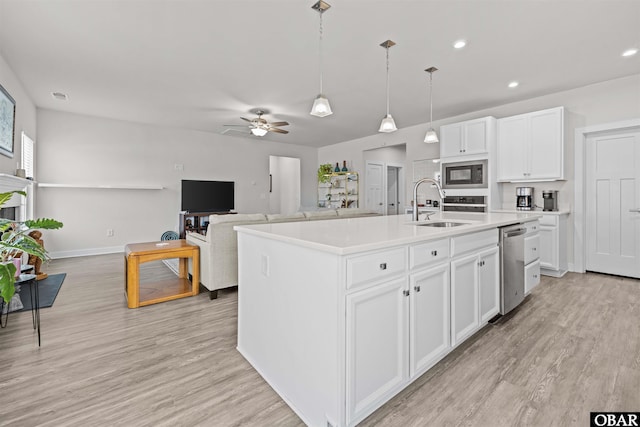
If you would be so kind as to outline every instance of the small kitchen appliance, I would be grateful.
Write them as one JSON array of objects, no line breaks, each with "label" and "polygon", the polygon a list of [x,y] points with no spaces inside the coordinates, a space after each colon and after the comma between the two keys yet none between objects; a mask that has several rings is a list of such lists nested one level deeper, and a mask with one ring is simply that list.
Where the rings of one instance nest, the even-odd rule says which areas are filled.
[{"label": "small kitchen appliance", "polygon": [[516,210],[527,211],[533,210],[533,197],[534,187],[516,187],[516,197],[517,195],[516,204]]},{"label": "small kitchen appliance", "polygon": [[453,189],[488,188],[487,164],[487,160],[476,160],[478,161],[445,163],[442,166],[443,184],[442,189]]},{"label": "small kitchen appliance", "polygon": [[542,192],[543,202],[543,211],[558,211],[557,200],[557,196],[558,190],[545,190]]}]

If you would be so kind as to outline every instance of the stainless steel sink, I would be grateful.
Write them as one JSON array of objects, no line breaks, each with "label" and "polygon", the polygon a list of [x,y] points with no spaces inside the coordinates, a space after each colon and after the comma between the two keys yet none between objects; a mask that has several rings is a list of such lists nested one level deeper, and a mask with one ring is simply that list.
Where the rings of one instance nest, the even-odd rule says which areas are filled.
[{"label": "stainless steel sink", "polygon": [[415,224],[415,225],[419,226],[436,227],[453,227],[465,225],[469,225],[466,223],[453,222],[445,221],[430,221],[432,222],[427,222]]}]

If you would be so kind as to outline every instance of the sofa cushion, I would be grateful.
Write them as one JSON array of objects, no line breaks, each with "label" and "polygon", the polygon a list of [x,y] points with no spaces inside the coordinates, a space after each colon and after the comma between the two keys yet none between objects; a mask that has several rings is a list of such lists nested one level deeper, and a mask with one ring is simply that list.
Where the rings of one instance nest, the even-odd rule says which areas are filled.
[{"label": "sofa cushion", "polygon": [[380,215],[376,212],[368,209],[362,208],[349,208],[345,209],[337,209],[337,216],[342,217],[352,217],[371,216]]},{"label": "sofa cushion", "polygon": [[301,212],[297,212],[292,214],[267,214],[266,216],[268,222],[272,223],[285,222],[289,222],[302,221],[306,219],[305,215]]},{"label": "sofa cushion", "polygon": [[240,214],[218,215],[210,215],[209,220],[210,224],[218,224],[232,222],[266,222],[266,218],[265,214],[259,213],[253,214]]},{"label": "sofa cushion", "polygon": [[336,210],[323,210],[319,211],[305,211],[304,214],[305,217],[310,220],[319,219],[323,219],[336,218],[337,214]]}]

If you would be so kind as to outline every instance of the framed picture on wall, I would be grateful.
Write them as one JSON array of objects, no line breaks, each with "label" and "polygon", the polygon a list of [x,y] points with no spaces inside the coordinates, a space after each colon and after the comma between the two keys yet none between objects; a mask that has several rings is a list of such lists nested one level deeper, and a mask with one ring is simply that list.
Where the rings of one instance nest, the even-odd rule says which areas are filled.
[{"label": "framed picture on wall", "polygon": [[10,157],[13,157],[14,134],[15,118],[15,109],[16,105],[15,101],[4,88],[0,84],[0,154]]}]

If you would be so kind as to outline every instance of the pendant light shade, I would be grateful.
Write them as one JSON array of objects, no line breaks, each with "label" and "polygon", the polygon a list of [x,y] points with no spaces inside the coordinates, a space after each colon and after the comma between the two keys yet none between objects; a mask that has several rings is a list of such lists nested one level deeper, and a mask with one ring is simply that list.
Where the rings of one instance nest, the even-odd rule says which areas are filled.
[{"label": "pendant light shade", "polygon": [[429,81],[429,91],[430,113],[429,128],[425,136],[424,143],[438,143],[439,141],[438,135],[432,126],[433,117],[432,88],[432,82],[433,72],[439,70],[435,67],[431,67],[425,70],[430,74]]},{"label": "pendant light shade", "polygon": [[310,114],[317,117],[324,117],[333,114],[328,99],[323,94],[323,87],[322,58],[323,60],[322,51],[323,30],[322,19],[323,13],[331,7],[329,4],[321,0],[320,0],[311,7],[319,13],[319,53],[320,87],[319,95],[315,99]]},{"label": "pendant light shade", "polygon": [[310,114],[318,117],[324,117],[333,114],[328,99],[321,94],[320,94],[315,98]]},{"label": "pendant light shade", "polygon": [[389,133],[397,130],[397,128],[393,118],[390,114],[387,114],[382,120],[379,130],[379,132]]},{"label": "pendant light shade", "polygon": [[396,131],[397,129],[396,125],[393,118],[390,114],[389,109],[389,48],[395,45],[395,42],[388,40],[379,45],[386,49],[386,102],[387,100],[386,108],[386,116],[382,119],[380,127],[378,132],[388,133]]}]

